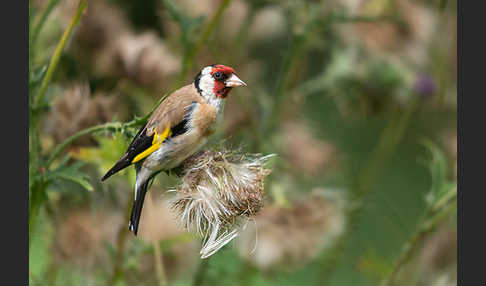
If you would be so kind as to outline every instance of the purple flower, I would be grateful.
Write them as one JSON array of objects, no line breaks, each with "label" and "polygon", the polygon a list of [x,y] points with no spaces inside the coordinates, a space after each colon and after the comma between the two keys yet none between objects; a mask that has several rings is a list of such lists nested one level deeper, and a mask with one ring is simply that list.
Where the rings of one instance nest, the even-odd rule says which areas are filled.
[{"label": "purple flower", "polygon": [[424,74],[422,74],[417,77],[414,84],[413,89],[417,94],[424,96],[431,96],[435,93],[436,89],[436,84],[434,80],[431,76]]}]

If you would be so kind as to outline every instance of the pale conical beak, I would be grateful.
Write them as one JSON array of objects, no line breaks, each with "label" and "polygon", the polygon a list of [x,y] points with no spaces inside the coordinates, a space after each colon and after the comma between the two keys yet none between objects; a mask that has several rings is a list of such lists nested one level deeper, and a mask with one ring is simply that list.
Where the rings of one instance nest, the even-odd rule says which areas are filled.
[{"label": "pale conical beak", "polygon": [[234,87],[243,86],[247,86],[247,84],[240,79],[234,74],[232,74],[225,82],[225,86],[228,87]]}]

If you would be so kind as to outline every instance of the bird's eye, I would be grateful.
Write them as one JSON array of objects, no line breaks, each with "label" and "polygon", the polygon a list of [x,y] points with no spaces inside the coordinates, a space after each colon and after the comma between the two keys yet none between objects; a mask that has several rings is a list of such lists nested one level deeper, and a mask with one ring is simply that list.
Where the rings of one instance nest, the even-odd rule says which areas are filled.
[{"label": "bird's eye", "polygon": [[213,76],[216,80],[220,80],[223,79],[224,75],[224,74],[220,72],[217,72],[213,74]]}]

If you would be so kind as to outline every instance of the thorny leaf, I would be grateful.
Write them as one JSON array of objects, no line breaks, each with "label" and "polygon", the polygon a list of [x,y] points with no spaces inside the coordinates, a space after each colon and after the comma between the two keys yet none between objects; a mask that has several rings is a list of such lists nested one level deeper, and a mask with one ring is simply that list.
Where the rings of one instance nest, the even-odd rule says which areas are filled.
[{"label": "thorny leaf", "polygon": [[[107,170],[113,166],[125,152],[129,142],[127,137],[122,133],[114,133],[113,136],[96,136],[94,137],[98,144],[98,147],[82,147],[70,153],[75,159],[94,164],[100,174],[104,174]],[[127,168],[128,172],[127,174],[130,180],[134,180],[135,176],[133,168]]]},{"label": "thorny leaf", "polygon": [[79,185],[85,189],[89,191],[93,191],[93,188],[89,181],[89,176],[80,170],[85,164],[82,162],[77,162],[72,164],[68,166],[67,165],[68,156],[66,156],[61,163],[55,170],[48,173],[45,179],[49,182],[60,179],[73,182]]},{"label": "thorny leaf", "polygon": [[83,173],[79,172],[56,172],[54,177],[51,178],[54,179],[62,179],[76,183],[83,187],[85,189],[89,191],[93,191],[93,186],[89,183],[87,175]]}]

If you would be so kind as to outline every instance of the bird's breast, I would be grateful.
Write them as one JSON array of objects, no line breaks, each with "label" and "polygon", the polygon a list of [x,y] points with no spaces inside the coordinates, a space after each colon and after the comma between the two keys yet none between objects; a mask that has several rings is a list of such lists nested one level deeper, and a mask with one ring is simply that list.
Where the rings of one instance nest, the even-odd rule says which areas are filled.
[{"label": "bird's breast", "polygon": [[191,123],[190,123],[192,128],[196,129],[200,136],[206,137],[214,133],[218,117],[219,110],[217,107],[207,104],[199,104],[194,110],[192,114]]}]

